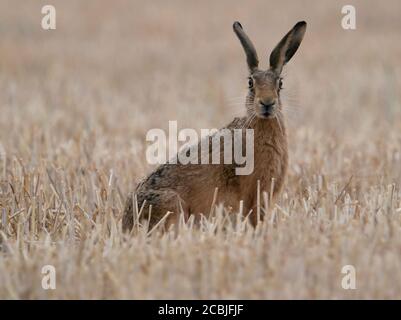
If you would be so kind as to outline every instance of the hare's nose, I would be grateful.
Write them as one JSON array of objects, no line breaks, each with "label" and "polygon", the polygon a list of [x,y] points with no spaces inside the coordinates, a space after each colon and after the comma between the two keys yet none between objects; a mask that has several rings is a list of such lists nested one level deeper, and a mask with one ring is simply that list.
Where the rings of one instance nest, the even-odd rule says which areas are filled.
[{"label": "hare's nose", "polygon": [[268,102],[268,103],[260,101],[261,113],[261,114],[265,116],[270,115],[273,111],[273,110],[275,103],[274,101]]},{"label": "hare's nose", "polygon": [[260,105],[265,108],[272,108],[275,104],[275,102],[274,101],[268,102],[266,102],[260,101]]}]

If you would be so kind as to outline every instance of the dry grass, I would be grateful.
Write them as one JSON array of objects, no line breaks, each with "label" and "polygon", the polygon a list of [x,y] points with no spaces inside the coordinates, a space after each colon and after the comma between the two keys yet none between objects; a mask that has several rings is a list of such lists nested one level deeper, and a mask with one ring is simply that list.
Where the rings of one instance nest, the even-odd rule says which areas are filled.
[{"label": "dry grass", "polygon": [[[397,0],[378,6],[372,1],[353,1],[357,9],[357,31],[344,31],[340,26],[342,1],[276,2],[252,1],[249,5],[242,1],[153,1],[149,3],[125,1],[55,1],[57,12],[57,31],[40,30],[42,1],[17,2],[0,0],[0,298],[387,298],[400,298],[401,292],[401,236],[401,63],[401,35],[400,4]],[[180,127],[206,128],[221,127],[241,112],[246,86],[246,66],[242,50],[231,29],[232,21],[239,19],[256,44],[261,59],[266,65],[269,50],[296,21],[303,19],[309,22],[307,34],[299,52],[287,68],[284,88],[290,139],[290,171],[285,190],[277,206],[255,230],[240,215],[229,219],[221,208],[199,228],[182,225],[177,236],[155,232],[147,237],[145,228],[138,228],[133,235],[124,238],[121,233],[121,216],[126,194],[150,168],[144,159],[145,134],[149,128],[167,128],[168,120],[178,120]],[[44,291],[41,286],[41,267],[51,263],[57,268],[57,290]],[[357,290],[341,289],[341,266],[353,264],[357,272]]]}]

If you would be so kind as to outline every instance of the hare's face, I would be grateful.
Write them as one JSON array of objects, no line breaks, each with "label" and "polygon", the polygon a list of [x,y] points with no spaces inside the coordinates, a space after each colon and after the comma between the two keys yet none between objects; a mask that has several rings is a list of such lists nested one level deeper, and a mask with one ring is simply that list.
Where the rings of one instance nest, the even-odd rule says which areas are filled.
[{"label": "hare's face", "polygon": [[249,90],[247,102],[247,107],[249,112],[254,113],[259,117],[263,119],[274,117],[280,108],[280,91],[282,87],[282,79],[271,70],[264,71],[260,70],[255,70],[249,77],[248,82]]},{"label": "hare's face", "polygon": [[247,104],[248,112],[264,119],[274,117],[280,108],[281,73],[284,66],[292,57],[298,49],[306,30],[306,23],[302,21],[296,24],[283,38],[277,45],[271,53],[269,59],[270,67],[267,71],[263,71],[258,68],[259,62],[255,48],[250,40],[243,30],[240,22],[235,22],[233,26],[234,31],[238,37],[245,51],[250,75],[249,78],[249,92],[247,100]]}]

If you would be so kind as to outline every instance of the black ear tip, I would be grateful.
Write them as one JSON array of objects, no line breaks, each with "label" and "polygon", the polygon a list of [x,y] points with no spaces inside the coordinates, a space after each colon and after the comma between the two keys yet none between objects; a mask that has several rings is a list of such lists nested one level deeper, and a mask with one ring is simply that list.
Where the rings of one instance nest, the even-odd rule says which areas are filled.
[{"label": "black ear tip", "polygon": [[297,24],[293,27],[295,28],[299,28],[308,26],[306,25],[308,24],[304,21],[301,21],[297,22]]},{"label": "black ear tip", "polygon": [[242,29],[242,26],[240,22],[236,21],[235,21],[233,25],[234,30],[235,29],[239,28]]}]

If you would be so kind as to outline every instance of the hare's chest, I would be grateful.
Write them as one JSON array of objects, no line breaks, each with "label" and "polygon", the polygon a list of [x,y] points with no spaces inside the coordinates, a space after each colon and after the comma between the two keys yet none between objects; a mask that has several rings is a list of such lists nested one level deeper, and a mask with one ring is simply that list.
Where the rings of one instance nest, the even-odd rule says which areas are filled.
[{"label": "hare's chest", "polygon": [[261,146],[261,148],[255,150],[255,157],[254,170],[251,176],[251,181],[256,184],[259,179],[261,188],[265,190],[270,190],[271,184],[273,180],[277,183],[282,183],[285,177],[287,171],[288,161],[288,156],[287,149],[268,142],[266,144]]}]

